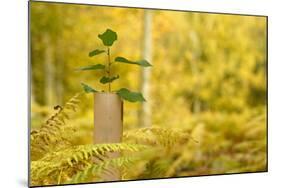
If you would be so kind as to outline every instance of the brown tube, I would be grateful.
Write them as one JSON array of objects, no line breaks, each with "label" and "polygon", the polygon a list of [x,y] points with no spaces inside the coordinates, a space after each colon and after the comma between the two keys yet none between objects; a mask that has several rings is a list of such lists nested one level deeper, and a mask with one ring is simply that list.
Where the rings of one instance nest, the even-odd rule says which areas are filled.
[{"label": "brown tube", "polygon": [[[94,96],[94,144],[107,143],[119,143],[122,141],[123,121],[123,102],[117,94],[113,93],[95,93]],[[108,181],[113,181],[120,180],[120,172],[116,169],[109,169],[114,173],[106,174],[102,175],[103,180]],[[109,156],[111,158],[115,158],[119,156],[119,153],[110,153]]]}]

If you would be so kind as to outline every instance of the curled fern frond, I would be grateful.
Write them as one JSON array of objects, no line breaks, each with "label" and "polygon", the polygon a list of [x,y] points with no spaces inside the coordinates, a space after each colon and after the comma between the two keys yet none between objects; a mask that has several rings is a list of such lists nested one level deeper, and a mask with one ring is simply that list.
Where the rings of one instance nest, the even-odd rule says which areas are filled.
[{"label": "curled fern frond", "polygon": [[79,104],[82,93],[79,93],[75,95],[63,106],[58,105],[54,107],[55,113],[49,118],[45,121],[45,122],[39,129],[31,131],[31,146],[32,160],[36,160],[43,156],[44,153],[53,149],[54,145],[57,149],[57,147],[62,146],[62,144],[66,144],[67,146],[67,140],[63,137],[61,133],[65,131],[66,129],[70,129],[74,128],[70,126],[66,123],[70,118],[70,114],[74,112],[78,109],[78,104]]}]

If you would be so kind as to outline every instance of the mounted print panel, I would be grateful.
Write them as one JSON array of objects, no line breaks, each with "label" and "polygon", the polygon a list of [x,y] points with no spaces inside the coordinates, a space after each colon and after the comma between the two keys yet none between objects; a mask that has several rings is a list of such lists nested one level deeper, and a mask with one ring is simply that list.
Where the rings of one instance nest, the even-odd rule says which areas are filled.
[{"label": "mounted print panel", "polygon": [[29,5],[30,101],[29,154],[29,183],[30,187],[118,181],[139,180],[259,172],[267,172],[267,17],[263,16],[152,9],[30,1]]}]

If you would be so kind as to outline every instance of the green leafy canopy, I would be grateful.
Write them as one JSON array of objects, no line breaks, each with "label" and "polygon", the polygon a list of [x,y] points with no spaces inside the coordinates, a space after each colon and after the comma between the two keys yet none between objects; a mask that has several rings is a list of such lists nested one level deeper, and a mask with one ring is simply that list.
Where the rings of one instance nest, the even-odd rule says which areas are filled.
[{"label": "green leafy canopy", "polygon": [[116,57],[115,60],[117,62],[130,64],[134,64],[139,65],[143,67],[148,67],[152,66],[149,62],[145,60],[135,61],[131,61],[123,57]]},{"label": "green leafy canopy", "polygon": [[99,34],[98,36],[102,41],[105,46],[112,46],[112,45],[117,39],[117,33],[111,30],[112,29],[107,29],[103,34]]}]

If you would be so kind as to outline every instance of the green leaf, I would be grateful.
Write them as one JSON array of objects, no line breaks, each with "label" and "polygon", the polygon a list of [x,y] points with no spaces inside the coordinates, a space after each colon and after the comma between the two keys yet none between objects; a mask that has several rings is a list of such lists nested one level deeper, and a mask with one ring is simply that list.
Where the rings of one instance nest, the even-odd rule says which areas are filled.
[{"label": "green leaf", "polygon": [[111,77],[109,77],[104,76],[100,79],[100,83],[104,84],[113,82],[115,80],[119,78],[119,75]]},{"label": "green leaf", "polygon": [[91,57],[105,52],[105,50],[101,50],[97,49],[95,50],[94,50],[90,52],[89,53],[89,57]]},{"label": "green leaf", "polygon": [[105,65],[99,64],[94,64],[96,65],[92,65],[84,67],[79,68],[79,70],[83,70],[81,71],[88,70],[94,70],[105,69]]},{"label": "green leaf", "polygon": [[123,63],[134,64],[139,65],[143,67],[147,67],[152,66],[149,62],[145,60],[135,61],[131,61],[123,57],[116,57],[115,60],[117,62]]},{"label": "green leaf", "polygon": [[117,40],[117,33],[109,29],[107,29],[103,34],[99,34],[98,36],[102,41],[105,46],[112,46],[113,43],[115,43],[113,42]]},{"label": "green leaf", "polygon": [[117,93],[121,98],[130,102],[144,102],[146,101],[142,95],[141,93],[129,91],[129,90],[125,88],[122,88],[118,90]]},{"label": "green leaf", "polygon": [[81,83],[82,86],[85,92],[87,93],[94,92],[92,93],[97,92],[98,92],[98,91],[83,83]]}]

